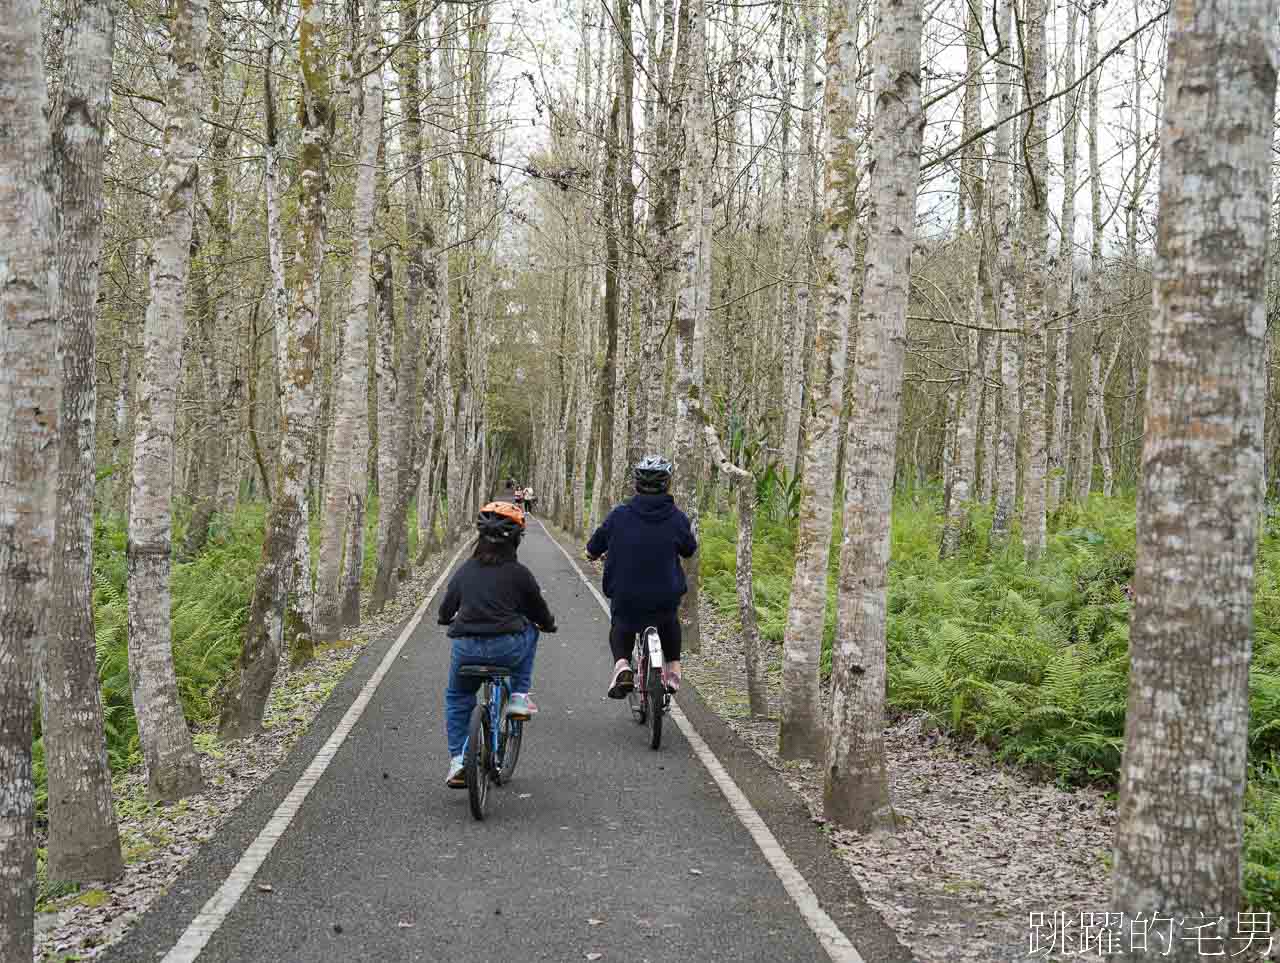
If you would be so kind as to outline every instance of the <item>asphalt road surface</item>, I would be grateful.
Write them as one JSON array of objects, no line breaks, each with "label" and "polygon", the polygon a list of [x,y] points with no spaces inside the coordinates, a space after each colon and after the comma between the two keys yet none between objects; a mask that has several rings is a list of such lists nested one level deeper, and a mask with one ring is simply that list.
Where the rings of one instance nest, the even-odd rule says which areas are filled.
[{"label": "asphalt road surface", "polygon": [[[532,692],[541,712],[527,725],[518,770],[512,784],[492,789],[486,821],[472,820],[465,791],[447,790],[443,703],[449,650],[443,627],[435,625],[436,598],[356,725],[241,899],[203,949],[201,961],[573,961],[768,961],[829,959],[799,911],[677,727],[668,719],[662,749],[655,753],[623,703],[603,697],[609,669],[606,616],[552,539],[533,526],[519,554],[538,578],[561,630],[540,640]],[[244,804],[106,960],[161,960],[260,830],[390,647],[390,637],[370,647],[281,769]],[[897,963],[911,959],[869,908],[790,792],[688,691],[679,703],[867,963]]]}]

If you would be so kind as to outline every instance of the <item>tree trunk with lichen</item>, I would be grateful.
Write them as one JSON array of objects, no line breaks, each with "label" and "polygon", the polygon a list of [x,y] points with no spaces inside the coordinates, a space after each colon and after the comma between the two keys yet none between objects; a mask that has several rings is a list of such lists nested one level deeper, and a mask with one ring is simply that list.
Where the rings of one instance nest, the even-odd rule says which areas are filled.
[{"label": "tree trunk with lichen", "polygon": [[[1126,734],[1116,831],[1113,908],[1130,919],[1141,911],[1207,921],[1236,921],[1241,902],[1243,811],[1249,736],[1249,686],[1258,517],[1262,506],[1265,302],[1273,116],[1278,74],[1274,30],[1280,11],[1276,0],[1219,1],[1173,7],[1169,28],[1160,172],[1160,213],[1150,338],[1146,428],[1140,478]],[[1174,940],[1170,960],[1199,960],[1199,941]]]},{"label": "tree trunk with lichen", "polygon": [[[433,218],[424,212],[423,140],[421,110],[421,58],[418,48],[418,3],[414,0],[401,7],[400,22],[404,43],[399,69],[401,101],[405,119],[402,137],[409,176],[405,180],[405,229],[408,240],[404,335],[401,344],[400,361],[386,407],[389,451],[383,458],[383,419],[379,418],[379,489],[380,503],[377,536],[376,572],[369,607],[371,613],[379,612],[393,595],[402,572],[399,561],[408,539],[407,522],[409,503],[416,493],[424,453],[414,441],[415,418],[418,414],[421,349],[424,333],[422,305],[424,296],[432,303],[436,293],[428,289],[435,273],[427,266],[436,242]],[[393,301],[382,301],[388,317]]]},{"label": "tree trunk with lichen", "polygon": [[[875,81],[871,164],[871,216],[867,231],[866,270],[858,322],[858,376],[850,420],[836,634],[833,650],[831,718],[825,769],[824,812],[830,820],[861,832],[893,824],[884,742],[888,564],[896,443],[900,419],[916,202],[924,124],[920,81],[922,8],[920,0],[886,0],[880,5],[872,54]],[[840,78],[853,98],[857,6],[850,0],[843,14],[835,61],[841,65]],[[833,138],[852,116],[843,124],[829,122]]]},{"label": "tree trunk with lichen", "polygon": [[[975,330],[961,335],[964,354],[964,378],[956,428],[956,453],[950,481],[946,516],[939,554],[945,559],[955,553],[968,522],[970,506],[975,494],[980,409],[988,339]],[[962,162],[962,196],[968,203],[971,218],[965,225],[965,235],[976,262],[972,294],[970,298],[972,323],[979,328],[985,327],[989,319],[990,283],[985,234],[980,225],[986,209],[985,176],[985,138],[978,137]],[[966,30],[966,69],[968,73],[964,94],[963,117],[964,141],[974,137],[981,125],[980,99],[982,57],[981,14],[977,7],[969,6]]]},{"label": "tree trunk with lichen", "polygon": [[1023,412],[1027,440],[1022,527],[1025,558],[1032,563],[1044,554],[1047,534],[1046,340],[1047,336],[1046,281],[1054,272],[1054,262],[1048,250],[1048,106],[1043,104],[1047,75],[1045,48],[1045,0],[1025,0],[1025,57],[1026,97],[1031,108],[1024,143],[1026,172],[1021,219],[1026,264],[1023,309],[1024,358],[1023,363]]},{"label": "tree trunk with lichen", "polygon": [[[681,12],[688,24],[687,62],[681,71],[688,85],[688,108],[684,116],[684,152],[680,200],[677,284],[674,311],[675,357],[675,497],[690,519],[695,537],[699,531],[697,488],[701,472],[700,443],[705,320],[710,301],[711,279],[711,217],[709,137],[710,117],[705,66],[707,43],[705,0],[683,0]],[[683,562],[688,588],[679,611],[685,651],[697,654],[701,648],[698,598],[700,579],[700,554]]]},{"label": "tree trunk with lichen", "polygon": [[306,608],[290,598],[309,591],[309,559],[298,552],[307,543],[300,531],[306,520],[316,368],[319,359],[320,299],[329,190],[330,112],[329,70],[322,39],[324,29],[323,6],[311,0],[303,0],[298,43],[303,76],[299,109],[303,124],[299,156],[298,257],[302,268],[287,323],[281,415],[281,442],[273,501],[247,621],[243,646],[220,718],[219,729],[222,738],[243,738],[260,730],[267,700],[281,655],[281,637],[286,628],[300,632],[294,641],[296,657],[309,658],[311,647],[310,625],[294,624],[294,614]]},{"label": "tree trunk with lichen", "polygon": [[193,270],[195,338],[191,339],[198,351],[203,389],[203,417],[195,447],[196,478],[189,480],[192,509],[179,555],[180,559],[192,559],[204,548],[217,507],[230,437],[228,425],[235,416],[219,368],[218,354],[221,301],[219,289],[231,255],[231,181],[228,162],[231,134],[224,111],[225,65],[224,13],[222,0],[210,0],[210,25],[206,76],[210,100],[209,112],[215,124],[204,169],[211,182],[211,204],[208,210],[209,232],[200,242],[198,262]]},{"label": "tree trunk with lichen", "polygon": [[[793,574],[783,652],[781,721],[778,752],[783,759],[821,759],[827,745],[819,677],[827,597],[827,576],[836,483],[837,430],[840,425],[851,313],[857,225],[854,210],[857,181],[853,66],[856,20],[844,6],[833,4],[828,49],[837,77],[827,77],[825,107],[829,128],[821,257],[816,271],[818,300],[804,433],[799,513]],[[804,202],[806,178],[801,176],[801,198]]]},{"label": "tree trunk with lichen", "polygon": [[[349,305],[344,331],[340,380],[336,390],[333,436],[328,451],[321,544],[316,580],[314,633],[319,641],[336,641],[343,627],[342,602],[346,554],[355,541],[348,527],[364,524],[360,516],[367,477],[367,451],[357,451],[362,423],[367,429],[371,247],[377,155],[382,123],[383,91],[381,79],[374,70],[365,77],[360,119],[359,157],[353,205],[352,253]],[[376,36],[377,11],[376,0],[369,0],[365,18],[371,38]]]},{"label": "tree trunk with lichen", "polygon": [[[991,229],[999,240],[995,267],[999,336],[998,348],[1001,416],[998,425],[997,467],[993,477],[995,503],[991,527],[991,541],[1001,547],[1009,538],[1014,509],[1017,479],[1017,441],[1021,417],[1018,393],[1018,340],[1010,331],[1014,326],[1016,295],[1015,265],[1012,233],[1014,228],[1010,199],[1012,174],[1012,136],[1015,123],[1011,121],[1000,126],[996,132],[991,168],[995,173]],[[1010,117],[1014,110],[1012,51],[998,66],[998,96],[997,117]],[[1013,0],[999,0],[999,36],[1012,37]]]},{"label": "tree trunk with lichen", "polygon": [[93,606],[93,534],[96,433],[96,319],[103,234],[103,188],[104,136],[108,118],[115,17],[111,0],[80,0],[69,11],[64,39],[62,82],[51,113],[60,212],[58,255],[63,386],[58,477],[58,508],[53,576],[52,628],[40,672],[43,743],[48,785],[47,878],[81,883],[116,878],[123,868],[104,732],[104,720],[97,668]]},{"label": "tree trunk with lichen", "polygon": [[149,267],[151,299],[146,313],[143,366],[139,385],[128,540],[128,648],[130,681],[150,793],[156,800],[173,801],[202,788],[200,765],[183,712],[172,655],[170,575],[177,388],[181,375],[194,200],[200,152],[200,102],[208,26],[207,0],[181,0],[174,7],[166,95],[164,147],[155,210],[154,237]]},{"label": "tree trunk with lichen", "polygon": [[15,0],[0,6],[0,93],[0,256],[0,480],[0,638],[0,854],[0,961],[26,963],[32,959],[36,887],[35,786],[32,764],[32,738],[36,709],[36,674],[47,643],[57,520],[56,486],[49,481],[58,474],[62,372],[50,347],[58,337],[58,273],[54,199],[45,180],[52,166],[39,8],[28,0]]},{"label": "tree trunk with lichen", "polygon": [[[1090,314],[1098,315],[1101,305],[1102,277],[1102,203],[1099,152],[1099,132],[1098,29],[1094,7],[1089,7],[1087,23],[1087,54],[1089,121],[1087,129],[1090,194],[1091,244],[1087,304]],[[1103,329],[1099,320],[1095,320],[1084,414],[1077,429],[1073,477],[1073,499],[1083,502],[1087,499],[1091,489],[1093,476],[1094,440],[1100,409],[1101,334]]]}]

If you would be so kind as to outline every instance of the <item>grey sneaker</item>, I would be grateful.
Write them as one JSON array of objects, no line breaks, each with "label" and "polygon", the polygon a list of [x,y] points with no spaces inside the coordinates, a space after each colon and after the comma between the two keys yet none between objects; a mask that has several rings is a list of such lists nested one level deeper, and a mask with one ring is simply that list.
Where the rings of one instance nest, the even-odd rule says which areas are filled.
[{"label": "grey sneaker", "polygon": [[447,788],[462,789],[466,788],[466,781],[464,769],[464,757],[460,755],[451,758],[449,771],[446,783]]}]

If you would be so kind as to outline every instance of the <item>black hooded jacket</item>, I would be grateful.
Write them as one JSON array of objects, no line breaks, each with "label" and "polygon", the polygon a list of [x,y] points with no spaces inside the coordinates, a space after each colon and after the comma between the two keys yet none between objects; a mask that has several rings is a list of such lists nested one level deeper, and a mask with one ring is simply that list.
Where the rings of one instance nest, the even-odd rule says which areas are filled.
[{"label": "black hooded jacket", "polygon": [[688,517],[677,507],[671,495],[638,494],[629,501],[614,508],[586,545],[588,554],[595,558],[607,554],[603,579],[604,594],[611,599],[613,616],[622,621],[643,620],[654,614],[674,610],[687,590],[687,582],[679,558],[690,558],[698,548]]}]

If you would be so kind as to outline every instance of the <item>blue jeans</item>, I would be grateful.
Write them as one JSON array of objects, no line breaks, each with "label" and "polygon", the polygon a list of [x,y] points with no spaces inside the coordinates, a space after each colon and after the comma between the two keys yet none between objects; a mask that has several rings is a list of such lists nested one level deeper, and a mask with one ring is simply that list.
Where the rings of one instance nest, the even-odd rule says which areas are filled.
[{"label": "blue jeans", "polygon": [[450,671],[445,697],[446,730],[449,754],[453,757],[462,754],[467,736],[471,713],[476,703],[476,694],[483,680],[477,677],[459,676],[459,668],[469,665],[502,665],[512,668],[511,683],[512,692],[527,693],[530,689],[539,631],[535,626],[531,625],[521,632],[498,636],[453,638]]}]

